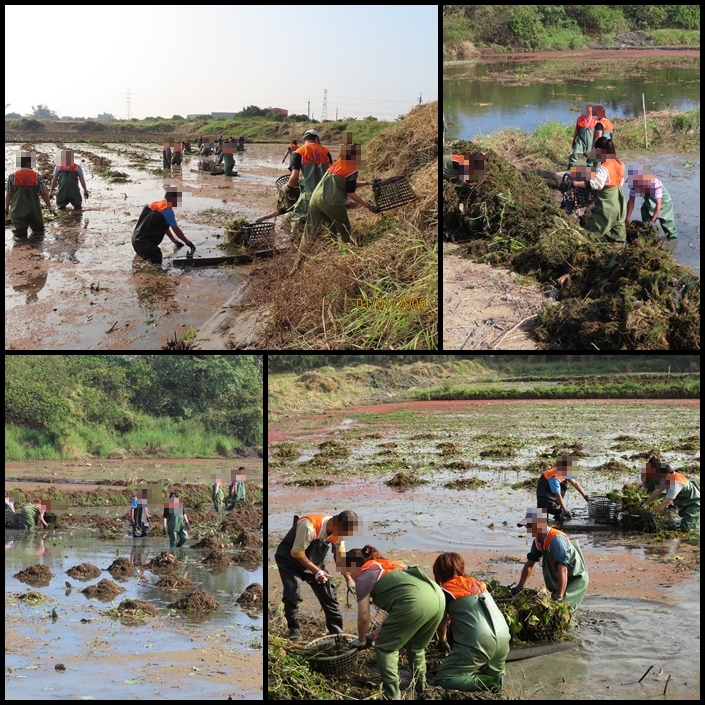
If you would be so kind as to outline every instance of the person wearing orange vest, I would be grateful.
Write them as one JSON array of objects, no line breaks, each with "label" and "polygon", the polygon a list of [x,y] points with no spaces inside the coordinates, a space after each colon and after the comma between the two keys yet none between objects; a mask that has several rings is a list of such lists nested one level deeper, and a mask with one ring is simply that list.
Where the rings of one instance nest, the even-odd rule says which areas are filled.
[{"label": "person wearing orange vest", "polygon": [[626,221],[627,207],[626,200],[621,188],[624,181],[626,167],[624,163],[617,159],[616,151],[612,140],[602,137],[595,142],[595,153],[601,164],[597,169],[595,178],[587,181],[574,181],[574,187],[579,188],[588,188],[596,192],[596,196],[592,215],[587,219],[584,228],[593,234],[592,239],[596,241],[604,240],[622,243],[626,243]]},{"label": "person wearing orange vest", "polygon": [[300,186],[300,195],[292,212],[292,227],[307,216],[309,202],[313,192],[333,161],[328,149],[321,145],[319,135],[316,130],[310,129],[303,134],[304,144],[295,151],[292,161],[292,169],[285,190]]},{"label": "person wearing orange vest", "polygon": [[557,456],[556,467],[547,470],[540,476],[537,487],[537,507],[547,510],[547,514],[552,514],[557,521],[569,520],[571,516],[567,509],[564,499],[567,489],[567,483],[571,484],[583,497],[587,502],[589,498],[587,494],[576,480],[571,477],[572,463],[569,456]]},{"label": "person wearing orange vest", "polygon": [[[300,586],[304,582],[310,585],[324,612],[328,633],[342,633],[343,619],[335,593],[335,587],[326,570],[325,561],[329,548],[333,549],[334,559],[338,560],[339,537],[350,536],[358,529],[358,518],[355,512],[346,509],[335,516],[320,514],[308,514],[300,517],[295,515],[292,527],[276,549],[275,558],[283,585],[282,602],[291,640],[302,639],[298,620],[299,606],[303,599],[300,593]],[[349,585],[352,590],[352,577],[345,575]]]},{"label": "person wearing orange vest", "polygon": [[361,146],[356,144],[345,144],[341,147],[340,158],[333,163],[315,188],[310,199],[304,232],[299,247],[299,254],[294,269],[298,266],[306,242],[311,240],[325,228],[329,229],[331,235],[337,238],[339,244],[352,242],[351,229],[346,207],[348,198],[363,206],[375,214],[380,212],[379,207],[362,199],[356,192],[357,187],[368,186],[371,182],[357,180],[362,160]]},{"label": "person wearing orange vest", "polygon": [[13,236],[20,238],[28,237],[27,228],[31,228],[33,233],[43,233],[44,225],[39,196],[41,196],[50,212],[55,215],[43,178],[35,171],[36,165],[36,157],[30,152],[20,151],[16,157],[17,170],[9,175],[6,185],[5,215],[11,215]]},{"label": "person wearing orange vest", "polygon": [[76,211],[82,209],[82,200],[78,185],[79,179],[83,189],[83,194],[85,198],[89,196],[82,167],[74,163],[74,154],[72,150],[62,150],[60,156],[60,162],[54,170],[50,187],[50,198],[53,197],[57,181],[59,186],[56,201],[57,207],[62,210],[70,203]]},{"label": "person wearing orange vest", "polygon": [[501,692],[505,670],[505,662],[509,651],[510,633],[507,623],[492,597],[487,591],[484,583],[466,575],[464,559],[458,553],[443,553],[436,558],[433,567],[434,578],[441,587],[445,598],[446,610],[445,616],[438,630],[439,646],[443,651],[450,648],[446,639],[449,630],[453,648],[447,659],[443,662],[434,679],[435,686],[468,692],[482,690]]},{"label": "person wearing orange vest", "polygon": [[700,503],[700,497],[699,486],[693,481],[672,469],[669,465],[664,463],[657,458],[653,457],[649,459],[649,464],[656,473],[656,488],[642,505],[646,507],[658,498],[666,490],[666,497],[651,512],[652,516],[658,514],[671,504],[675,505],[681,518],[680,530],[687,531],[699,529]]},{"label": "person wearing orange vest", "polygon": [[[158,265],[162,263],[162,253],[159,246],[166,234],[177,247],[182,247],[184,243],[190,248],[190,255],[195,251],[195,245],[188,239],[177,225],[173,209],[179,204],[181,197],[175,188],[167,187],[164,199],[147,204],[140,215],[132,235],[132,245],[138,255],[144,259]],[[179,237],[183,242],[178,241],[175,236]],[[170,231],[170,227],[174,234]]]},{"label": "person wearing orange vest", "polygon": [[525,518],[516,525],[525,526],[528,533],[531,533],[534,538],[517,586],[511,588],[512,596],[521,591],[532,574],[535,563],[541,559],[545,586],[555,600],[567,602],[574,611],[584,599],[589,583],[589,576],[581,548],[577,540],[570,541],[567,535],[557,529],[548,527],[548,519],[545,510],[537,508],[528,509]]},{"label": "person wearing orange vest", "polygon": [[[443,619],[445,607],[442,591],[418,566],[407,566],[402,563],[387,560],[373,547],[368,545],[360,549],[353,549],[346,553],[345,566],[355,580],[358,605],[358,638],[351,643],[352,647],[364,648],[375,640],[375,654],[383,685],[384,700],[401,700],[398,666],[400,648],[405,647],[416,692],[421,694],[426,684],[426,670],[425,651]],[[377,607],[389,613],[382,624],[369,634],[371,600]]]},{"label": "person wearing orange vest", "polygon": [[593,105],[587,104],[584,108],[583,112],[577,119],[572,142],[572,151],[569,157],[569,161],[568,170],[577,163],[579,156],[584,154],[588,159],[593,146],[594,128],[598,120],[593,115]]}]

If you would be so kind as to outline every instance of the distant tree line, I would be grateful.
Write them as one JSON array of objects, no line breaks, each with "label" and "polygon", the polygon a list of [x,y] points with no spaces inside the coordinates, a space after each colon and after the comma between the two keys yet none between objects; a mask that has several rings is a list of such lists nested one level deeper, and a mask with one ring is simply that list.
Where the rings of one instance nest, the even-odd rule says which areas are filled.
[{"label": "distant tree line", "polygon": [[262,445],[263,356],[151,355],[48,355],[22,355],[5,358],[5,423],[46,431],[58,440],[75,425],[97,426],[119,433],[129,432],[140,423],[140,414],[177,420],[193,419],[210,431],[226,434],[248,445]]},{"label": "distant tree line", "polygon": [[380,366],[407,364],[423,362],[443,363],[460,360],[472,360],[486,367],[504,372],[517,373],[528,368],[554,364],[568,364],[585,369],[587,374],[593,371],[606,372],[666,372],[670,368],[672,372],[699,372],[699,355],[651,355],[647,356],[631,355],[561,355],[557,354],[539,355],[474,355],[470,354],[450,355],[356,355],[268,355],[268,369],[270,373],[301,372],[326,366],[341,367],[348,365],[368,364]]}]

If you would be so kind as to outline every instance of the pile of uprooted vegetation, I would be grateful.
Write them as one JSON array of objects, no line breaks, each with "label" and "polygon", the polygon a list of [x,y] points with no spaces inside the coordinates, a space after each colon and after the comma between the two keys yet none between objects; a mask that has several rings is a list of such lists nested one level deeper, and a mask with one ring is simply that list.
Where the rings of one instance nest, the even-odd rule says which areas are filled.
[{"label": "pile of uprooted vegetation", "polygon": [[[414,108],[403,120],[393,124],[367,144],[367,163],[360,174],[363,179],[405,175],[419,199],[402,207],[376,215],[353,203],[348,212],[356,245],[341,247],[327,236],[306,247],[306,258],[296,272],[291,271],[299,251],[294,247],[257,267],[251,282],[251,298],[267,309],[271,317],[261,345],[275,349],[303,348],[350,349],[433,349],[437,348],[438,146],[438,104],[434,102]],[[358,195],[373,202],[371,189],[362,187]],[[338,146],[330,150],[335,159]]]},{"label": "pile of uprooted vegetation", "polygon": [[[565,215],[555,203],[545,182],[537,177],[523,174],[492,150],[488,150],[487,170],[483,180],[458,187],[444,181],[443,230],[457,241],[467,241],[467,254],[478,261],[508,267],[534,277],[540,282],[556,286],[557,280],[567,274],[570,278],[563,284],[557,304],[547,302],[537,317],[535,336],[544,349],[655,350],[699,350],[700,280],[691,269],[676,262],[669,253],[654,245],[649,233],[636,232],[634,241],[628,245],[592,241],[585,230]],[[461,142],[454,145],[454,152],[480,152],[473,142]]]}]

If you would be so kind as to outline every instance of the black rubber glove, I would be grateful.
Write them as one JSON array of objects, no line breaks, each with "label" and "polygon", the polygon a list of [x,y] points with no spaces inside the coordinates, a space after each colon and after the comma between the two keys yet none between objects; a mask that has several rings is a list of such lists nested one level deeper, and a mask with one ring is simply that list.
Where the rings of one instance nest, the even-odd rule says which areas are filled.
[{"label": "black rubber glove", "polygon": [[523,588],[519,587],[518,585],[514,585],[509,588],[512,597],[518,594]]}]

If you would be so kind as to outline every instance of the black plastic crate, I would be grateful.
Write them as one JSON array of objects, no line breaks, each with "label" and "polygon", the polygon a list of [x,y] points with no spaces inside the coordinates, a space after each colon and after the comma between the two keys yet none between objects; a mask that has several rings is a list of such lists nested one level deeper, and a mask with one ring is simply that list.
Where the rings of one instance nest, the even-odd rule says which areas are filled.
[{"label": "black plastic crate", "polygon": [[418,198],[411,186],[404,176],[395,176],[380,181],[372,186],[374,199],[377,206],[383,211],[388,210],[402,206],[412,202]]}]

